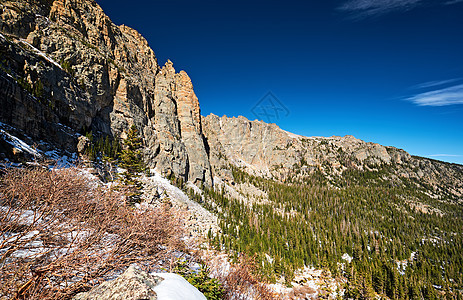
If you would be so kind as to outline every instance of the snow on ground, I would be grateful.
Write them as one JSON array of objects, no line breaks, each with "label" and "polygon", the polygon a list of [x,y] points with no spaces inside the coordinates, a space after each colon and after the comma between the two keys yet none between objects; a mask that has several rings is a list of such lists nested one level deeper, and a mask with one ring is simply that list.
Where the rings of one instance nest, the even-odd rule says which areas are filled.
[{"label": "snow on ground", "polygon": [[77,154],[73,152],[70,156],[66,155],[60,155],[57,150],[50,150],[43,153],[47,156],[47,157],[55,161],[55,167],[58,168],[67,168],[75,166],[75,163],[77,159]]},{"label": "snow on ground", "polygon": [[202,195],[202,190],[197,186],[190,182],[187,182],[186,186],[189,188],[193,189],[193,191],[197,194]]},{"label": "snow on ground", "polygon": [[168,194],[167,195],[187,205],[193,205],[191,206],[200,205],[195,202],[191,201],[185,193],[175,186],[171,184],[169,180],[165,178],[159,173],[155,170],[152,169],[151,172],[152,176],[145,179],[150,183],[151,183],[155,185],[163,191],[164,191]]},{"label": "snow on ground", "polygon": [[158,276],[164,278],[154,289],[157,295],[159,300],[182,300],[186,299],[191,300],[206,300],[207,298],[197,289],[181,276],[177,274],[171,273],[152,273],[152,275]]},{"label": "snow on ground", "polygon": [[30,225],[37,222],[41,222],[42,220],[37,212],[35,212],[31,210],[23,210],[17,211],[9,207],[5,206],[0,206],[0,212],[1,212],[6,215],[7,213],[10,217],[14,217],[14,220],[18,223],[24,225]]},{"label": "snow on ground", "polygon": [[167,194],[175,208],[187,209],[191,213],[190,223],[193,233],[199,235],[206,234],[210,227],[214,233],[219,230],[218,223],[218,218],[198,203],[190,199],[182,190],[171,184],[169,180],[160,175],[156,170],[152,169],[151,172],[152,176],[143,178],[142,180],[146,186],[151,186],[151,191],[155,187],[160,195]]},{"label": "snow on ground", "polygon": [[341,258],[349,263],[351,262],[353,258],[348,254],[346,253],[344,253]]},{"label": "snow on ground", "polygon": [[0,136],[8,143],[12,146],[23,152],[26,152],[37,157],[41,157],[41,154],[35,149],[34,149],[26,143],[20,139],[15,136],[12,135],[2,129],[0,129]]},{"label": "snow on ground", "polygon": [[285,285],[280,283],[276,283],[274,284],[269,284],[268,287],[274,292],[281,295],[285,295],[290,293],[293,289],[285,286]]}]

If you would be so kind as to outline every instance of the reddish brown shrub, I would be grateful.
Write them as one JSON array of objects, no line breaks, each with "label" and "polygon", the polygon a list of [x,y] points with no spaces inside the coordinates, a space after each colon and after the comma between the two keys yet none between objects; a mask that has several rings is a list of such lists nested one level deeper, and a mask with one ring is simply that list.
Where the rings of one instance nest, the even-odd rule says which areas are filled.
[{"label": "reddish brown shrub", "polygon": [[263,282],[262,278],[257,275],[257,268],[255,259],[244,256],[242,256],[239,261],[239,262],[232,266],[230,273],[225,277],[220,279],[220,280],[224,286],[226,293],[226,299],[233,300],[244,300],[248,299],[265,300],[278,299],[277,295],[272,292]]},{"label": "reddish brown shrub", "polygon": [[39,167],[22,169],[7,169],[0,179],[0,299],[66,299],[80,291],[88,290],[93,285],[115,275],[129,265],[135,262],[148,269],[162,260],[171,260],[170,249],[181,247],[181,230],[179,216],[167,206],[156,209],[148,208],[142,211],[126,204],[123,192],[97,186],[75,168],[55,170]]}]

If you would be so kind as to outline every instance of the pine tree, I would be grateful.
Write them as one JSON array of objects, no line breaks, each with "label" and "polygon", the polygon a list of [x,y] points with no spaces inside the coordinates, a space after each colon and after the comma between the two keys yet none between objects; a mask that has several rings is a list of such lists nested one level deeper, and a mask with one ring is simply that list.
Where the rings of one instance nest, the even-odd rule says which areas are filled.
[{"label": "pine tree", "polygon": [[130,203],[136,203],[140,202],[142,184],[139,180],[140,173],[144,172],[146,169],[142,154],[142,141],[139,136],[138,131],[135,125],[132,125],[128,132],[127,137],[123,142],[123,148],[120,154],[120,167],[126,170],[122,174],[122,181],[127,187],[129,191],[128,198]]}]

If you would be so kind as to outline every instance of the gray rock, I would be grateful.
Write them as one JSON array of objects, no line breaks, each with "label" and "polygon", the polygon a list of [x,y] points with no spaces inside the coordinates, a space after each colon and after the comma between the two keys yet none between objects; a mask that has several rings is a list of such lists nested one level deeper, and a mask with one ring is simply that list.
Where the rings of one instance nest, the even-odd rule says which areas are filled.
[{"label": "gray rock", "polygon": [[90,147],[90,139],[84,136],[80,136],[78,139],[77,150],[79,154],[84,154],[86,150]]},{"label": "gray rock", "polygon": [[154,289],[163,279],[158,276],[154,276],[130,266],[123,274],[113,281],[107,281],[87,292],[77,294],[72,300],[156,300],[157,296]]},{"label": "gray rock", "polygon": [[365,142],[352,136],[312,137],[306,137],[297,135],[284,131],[274,124],[268,124],[261,121],[251,121],[243,117],[231,118],[225,116],[221,117],[212,114],[202,118],[203,130],[210,147],[210,162],[214,175],[232,183],[228,170],[230,164],[241,167],[251,174],[272,178],[283,181],[289,178],[301,178],[319,170],[327,178],[331,178],[335,175],[340,175],[348,169],[365,170],[377,170],[382,167],[387,166],[389,170],[386,176],[393,181],[398,177],[414,178],[437,188],[442,185],[456,197],[461,197],[463,189],[463,166],[441,162],[424,158],[414,157],[402,150],[392,147],[386,147],[375,143]]}]

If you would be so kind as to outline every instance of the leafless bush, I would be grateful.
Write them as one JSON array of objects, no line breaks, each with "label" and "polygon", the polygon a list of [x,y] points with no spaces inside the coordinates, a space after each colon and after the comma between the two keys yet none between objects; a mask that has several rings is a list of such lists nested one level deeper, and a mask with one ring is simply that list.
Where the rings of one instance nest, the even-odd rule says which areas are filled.
[{"label": "leafless bush", "polygon": [[237,264],[234,265],[228,275],[219,279],[224,286],[227,300],[244,300],[249,299],[264,300],[279,299],[263,282],[262,278],[256,275],[257,267],[254,259],[248,257],[242,256]]},{"label": "leafless bush", "polygon": [[167,260],[171,249],[181,247],[179,219],[173,210],[167,206],[156,209],[137,210],[126,204],[123,192],[95,186],[76,168],[55,170],[39,167],[23,169],[7,169],[0,179],[0,299],[68,299],[78,292],[87,290],[93,285],[115,275],[129,265],[135,262],[148,269],[160,260]]},{"label": "leafless bush", "polygon": [[291,299],[308,299],[309,296],[310,298],[311,299],[316,299],[317,295],[317,291],[311,287],[306,286],[302,286],[300,287],[294,287],[293,290],[289,293],[288,298]]}]

